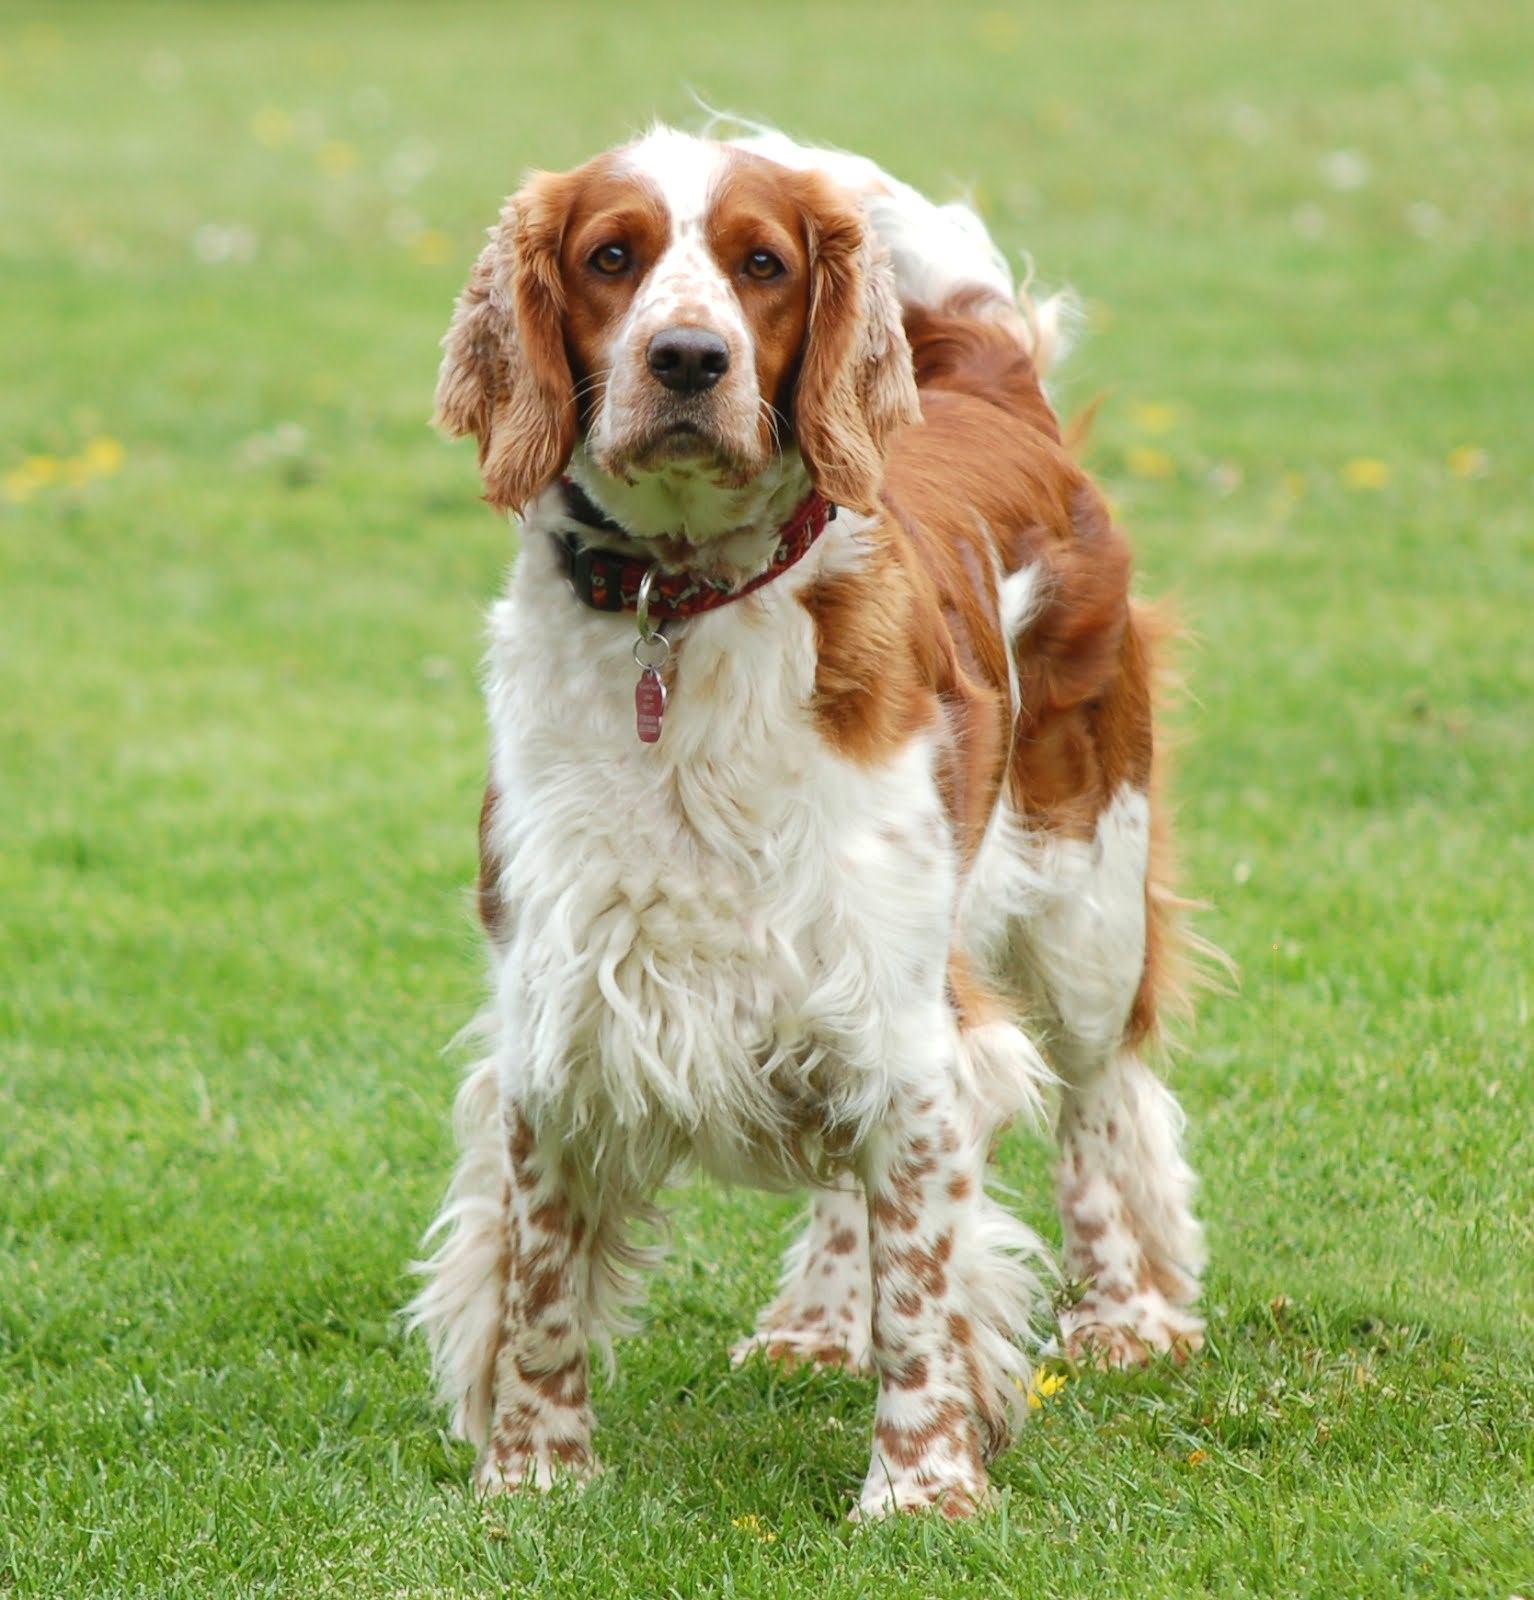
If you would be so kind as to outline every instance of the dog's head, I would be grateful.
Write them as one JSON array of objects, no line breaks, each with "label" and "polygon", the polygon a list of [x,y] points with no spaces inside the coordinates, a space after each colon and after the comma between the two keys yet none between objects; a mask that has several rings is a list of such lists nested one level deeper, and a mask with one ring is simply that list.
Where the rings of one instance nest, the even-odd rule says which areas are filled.
[{"label": "dog's head", "polygon": [[632,484],[655,473],[697,474],[730,488],[749,484],[790,446],[797,446],[812,484],[830,500],[858,509],[874,508],[889,434],[918,415],[911,360],[889,269],[854,200],[817,173],[795,171],[723,144],[663,130],[565,174],[536,173],[507,204],[461,295],[446,338],[437,391],[438,422],[451,433],[476,435],[487,498],[498,507],[522,507],[559,475],[579,443],[600,471]]}]

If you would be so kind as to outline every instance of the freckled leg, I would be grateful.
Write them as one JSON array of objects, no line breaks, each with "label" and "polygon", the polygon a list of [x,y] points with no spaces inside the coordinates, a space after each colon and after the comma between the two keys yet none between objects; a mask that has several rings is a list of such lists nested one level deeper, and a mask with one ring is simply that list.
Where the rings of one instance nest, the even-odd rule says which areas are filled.
[{"label": "freckled leg", "polygon": [[870,1295],[867,1210],[861,1187],[850,1176],[837,1188],[814,1191],[806,1230],[788,1251],[778,1294],[760,1313],[755,1332],[732,1348],[732,1360],[737,1366],[759,1350],[769,1359],[789,1364],[807,1362],[817,1366],[867,1371],[869,1352]]},{"label": "freckled leg", "polygon": [[1007,1441],[1020,1395],[1014,1383],[1029,1367],[1015,1340],[1026,1336],[1039,1291],[1023,1260],[1040,1248],[1033,1235],[983,1195],[984,1146],[971,1116],[960,1112],[948,1089],[901,1109],[867,1163],[873,1287],[872,1355],[880,1384],[870,1467],[854,1518],[878,1517],[893,1511],[936,1507],[949,1517],[969,1516],[988,1498],[985,1461]]},{"label": "freckled leg", "polygon": [[1141,1365],[1157,1352],[1182,1360],[1202,1345],[1202,1321],[1193,1311],[1204,1254],[1201,1229],[1189,1208],[1195,1180],[1180,1151],[1182,1115],[1172,1095],[1136,1056],[1124,1052],[1090,1076],[1077,1069],[1064,1090],[1057,1131],[1060,1149],[1057,1181],[1067,1275],[1088,1285],[1080,1301],[1061,1315],[1062,1341],[1067,1353],[1112,1366]]},{"label": "freckled leg", "polygon": [[476,1486],[487,1495],[526,1487],[547,1489],[559,1474],[588,1478],[596,1468],[591,1442],[593,1419],[588,1397],[588,1357],[592,1232],[587,1219],[578,1214],[554,1163],[537,1150],[527,1125],[517,1116],[510,1134],[507,1171],[508,1257],[505,1288],[494,1360],[490,1435],[475,1473]]}]

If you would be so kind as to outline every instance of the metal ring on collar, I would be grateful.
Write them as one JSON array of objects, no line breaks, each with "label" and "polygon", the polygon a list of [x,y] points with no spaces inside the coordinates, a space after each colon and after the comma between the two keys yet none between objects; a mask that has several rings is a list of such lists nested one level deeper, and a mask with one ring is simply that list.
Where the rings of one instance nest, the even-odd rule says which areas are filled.
[{"label": "metal ring on collar", "polygon": [[652,564],[645,572],[640,582],[636,598],[636,611],[638,628],[642,639],[648,640],[655,635],[649,621],[649,607],[651,591],[660,570],[658,564]]},{"label": "metal ring on collar", "polygon": [[644,671],[659,671],[665,667],[671,656],[671,643],[663,633],[657,630],[635,640],[633,650],[635,663]]}]

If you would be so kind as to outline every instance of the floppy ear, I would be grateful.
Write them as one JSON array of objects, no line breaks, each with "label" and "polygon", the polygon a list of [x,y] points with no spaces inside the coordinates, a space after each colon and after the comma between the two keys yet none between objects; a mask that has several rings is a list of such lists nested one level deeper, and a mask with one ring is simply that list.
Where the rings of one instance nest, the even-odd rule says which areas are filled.
[{"label": "floppy ear", "polygon": [[562,470],[575,444],[576,406],[563,336],[564,301],[558,256],[569,195],[561,176],[538,173],[506,205],[459,298],[446,336],[436,392],[436,424],[453,436],[475,434],[487,500],[499,509],[520,507],[542,490]]},{"label": "floppy ear", "polygon": [[794,432],[815,486],[827,499],[864,512],[876,509],[888,439],[898,427],[921,420],[913,369],[890,264],[854,201],[843,196],[818,175],[808,175],[804,206],[811,259],[812,284],[809,326],[795,397]]}]

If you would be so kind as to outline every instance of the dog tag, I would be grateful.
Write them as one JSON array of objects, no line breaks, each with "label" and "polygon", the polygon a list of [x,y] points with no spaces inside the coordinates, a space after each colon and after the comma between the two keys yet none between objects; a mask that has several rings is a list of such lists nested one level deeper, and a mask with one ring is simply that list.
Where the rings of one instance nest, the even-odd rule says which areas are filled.
[{"label": "dog tag", "polygon": [[644,667],[635,689],[636,730],[639,741],[652,744],[658,741],[661,731],[666,699],[666,688],[658,672],[652,667]]}]

